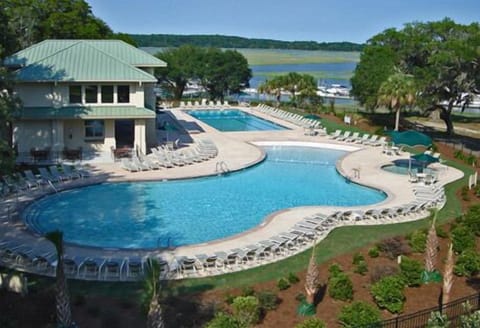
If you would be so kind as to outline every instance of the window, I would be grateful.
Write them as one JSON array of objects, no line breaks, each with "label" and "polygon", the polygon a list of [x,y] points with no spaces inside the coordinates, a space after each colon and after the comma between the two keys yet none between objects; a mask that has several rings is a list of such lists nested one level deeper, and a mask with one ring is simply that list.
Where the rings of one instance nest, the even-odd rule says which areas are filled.
[{"label": "window", "polygon": [[70,86],[69,87],[69,103],[82,103],[82,93],[81,86],[79,85],[72,85]]},{"label": "window", "polygon": [[121,85],[117,86],[117,102],[120,103],[129,103],[130,101],[129,97],[130,95],[129,86],[127,85]]},{"label": "window", "polygon": [[114,90],[113,86],[109,85],[103,85],[105,86],[101,86],[101,102],[104,103],[113,103],[114,97]]},{"label": "window", "polygon": [[104,121],[102,120],[85,120],[85,138],[90,139],[103,139],[104,137]]},{"label": "window", "polygon": [[98,89],[99,88],[95,85],[87,85],[85,88],[85,102],[88,103],[97,103]]}]

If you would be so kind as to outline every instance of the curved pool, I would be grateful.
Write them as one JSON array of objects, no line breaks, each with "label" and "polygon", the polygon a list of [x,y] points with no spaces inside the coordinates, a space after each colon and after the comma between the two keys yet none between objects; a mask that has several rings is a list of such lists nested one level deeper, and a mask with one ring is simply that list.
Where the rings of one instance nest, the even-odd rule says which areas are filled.
[{"label": "curved pool", "polygon": [[259,225],[270,213],[287,208],[314,205],[347,206],[372,204],[384,200],[386,196],[383,192],[351,183],[337,173],[335,163],[346,152],[335,150],[306,147],[272,146],[264,148],[267,154],[265,161],[251,168],[224,176],[160,182],[106,183],[67,191],[43,198],[28,207],[23,213],[25,221],[29,227],[41,234],[56,229],[63,230],[65,242],[90,246],[132,249],[187,245],[201,243],[238,234]]}]

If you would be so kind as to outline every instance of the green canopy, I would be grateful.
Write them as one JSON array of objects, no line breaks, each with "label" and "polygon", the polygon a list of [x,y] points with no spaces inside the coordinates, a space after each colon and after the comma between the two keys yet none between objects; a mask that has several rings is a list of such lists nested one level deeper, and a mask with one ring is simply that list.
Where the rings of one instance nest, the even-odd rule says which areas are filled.
[{"label": "green canopy", "polygon": [[432,139],[427,135],[417,131],[412,130],[404,131],[403,132],[393,131],[390,133],[391,135],[392,142],[397,145],[403,145],[413,147],[417,146],[421,146],[428,147],[432,145]]},{"label": "green canopy", "polygon": [[424,165],[427,165],[432,163],[439,162],[439,158],[433,156],[429,154],[423,153],[419,153],[421,154],[417,154],[410,157],[414,159],[417,161],[424,163]]}]

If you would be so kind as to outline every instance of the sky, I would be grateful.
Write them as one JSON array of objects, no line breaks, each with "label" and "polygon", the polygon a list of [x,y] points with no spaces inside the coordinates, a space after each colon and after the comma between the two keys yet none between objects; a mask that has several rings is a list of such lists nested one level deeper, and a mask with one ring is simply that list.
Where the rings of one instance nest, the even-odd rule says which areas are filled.
[{"label": "sky", "polygon": [[213,34],[292,41],[340,42],[345,41],[363,43],[373,36],[389,28],[401,29],[405,23],[435,21],[448,17],[461,24],[467,24],[480,21],[480,0],[305,0],[135,0],[86,0],[90,5],[95,16],[103,20],[116,32],[135,34],[179,34],[184,35]]}]

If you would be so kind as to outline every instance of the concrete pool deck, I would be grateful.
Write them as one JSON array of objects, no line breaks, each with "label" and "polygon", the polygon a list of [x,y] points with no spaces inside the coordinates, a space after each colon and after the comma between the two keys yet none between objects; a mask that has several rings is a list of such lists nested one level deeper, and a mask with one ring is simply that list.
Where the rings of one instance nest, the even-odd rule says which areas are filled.
[{"label": "concrete pool deck", "polygon": [[[266,143],[286,144],[344,149],[350,151],[337,164],[337,170],[344,176],[353,182],[381,190],[387,194],[387,198],[380,203],[366,206],[344,207],[310,206],[287,209],[271,214],[258,226],[242,233],[223,239],[201,244],[179,247],[172,249],[139,250],[105,249],[65,244],[65,253],[68,257],[97,258],[144,258],[150,256],[160,257],[168,262],[172,268],[176,266],[175,259],[203,254],[212,255],[219,252],[229,253],[236,249],[244,249],[289,231],[306,217],[321,213],[326,215],[339,211],[394,208],[416,201],[414,190],[416,185],[408,181],[407,176],[384,171],[381,167],[397,159],[408,159],[408,153],[393,156],[384,154],[381,147],[374,147],[335,141],[326,136],[306,136],[303,128],[250,108],[241,109],[289,128],[289,130],[237,132],[220,132],[200,121],[193,118],[180,109],[172,109],[169,113],[183,125],[194,124],[201,128],[201,132],[187,134],[190,140],[211,139],[218,148],[218,155],[209,161],[174,168],[130,173],[120,168],[120,163],[98,163],[91,167],[94,177],[58,184],[58,189],[70,189],[94,183],[129,181],[166,180],[216,175],[217,163],[224,162],[230,171],[241,170],[263,160],[265,155],[259,144]],[[54,192],[50,187],[38,191],[20,195],[3,200],[0,212],[0,235],[34,247],[53,250],[53,246],[43,238],[35,235],[26,227],[18,216],[22,208],[39,197]],[[406,215],[389,222],[373,220],[365,220],[345,223],[339,221],[337,225],[356,225],[383,224],[417,220],[428,215],[428,210]],[[464,176],[461,171],[436,163],[439,181],[435,184],[441,187]],[[334,225],[315,238],[317,242],[322,241],[334,227]],[[289,256],[311,247],[312,243],[308,243],[287,255]],[[255,261],[247,267],[265,264],[270,261]],[[209,272],[205,270],[198,275],[217,274],[221,271]],[[279,260],[285,257],[274,257],[270,262]],[[193,143],[185,143],[184,147],[188,147]]]}]

